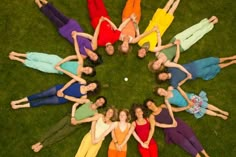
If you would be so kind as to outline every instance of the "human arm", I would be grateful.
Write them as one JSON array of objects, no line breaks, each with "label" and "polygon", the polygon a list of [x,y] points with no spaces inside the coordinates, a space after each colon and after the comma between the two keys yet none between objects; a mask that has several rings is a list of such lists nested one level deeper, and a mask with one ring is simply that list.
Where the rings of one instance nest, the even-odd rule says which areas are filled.
[{"label": "human arm", "polygon": [[82,104],[90,102],[90,100],[86,98],[81,98],[77,101],[79,102],[74,103],[73,107],[72,105],[71,117],[74,118],[75,116],[75,112],[77,107]]},{"label": "human arm", "polygon": [[177,88],[180,93],[184,98],[187,102],[188,104],[187,108],[188,107],[189,108],[193,106],[194,105],[192,101],[189,99],[187,95],[184,91],[179,85]]},{"label": "human arm", "polygon": [[150,142],[153,136],[155,129],[155,122],[154,118],[150,118],[149,116],[150,127],[150,131],[149,132],[148,139],[143,143],[149,145]]},{"label": "human arm", "polygon": [[104,21],[104,17],[102,17],[104,16],[100,17],[99,22],[94,32],[93,39],[92,37],[91,43],[92,49],[95,50],[97,49],[97,43],[98,37],[100,30],[101,23]]},{"label": "human arm", "polygon": [[118,29],[120,31],[122,31],[131,20],[136,18],[135,14],[131,14],[130,18],[128,18],[121,23]]},{"label": "human arm", "polygon": [[108,18],[104,17],[104,21],[105,20],[111,25],[114,30],[118,29],[117,28],[115,24],[110,20]]},{"label": "human arm", "polygon": [[177,39],[177,41],[176,39],[174,43],[176,44],[176,54],[174,59],[173,62],[177,63],[180,57],[180,40]]},{"label": "human arm", "polygon": [[[136,43],[144,37],[150,34],[158,29],[155,25],[153,28],[153,29],[150,30],[141,34],[142,35],[139,35],[130,42],[132,43]],[[157,34],[158,34],[158,33],[157,32]],[[159,42],[159,39],[158,40]]]},{"label": "human arm", "polygon": [[182,71],[186,73],[188,79],[191,79],[192,77],[191,73],[188,72],[186,68],[185,68],[181,65],[174,62],[168,61],[167,60],[164,64],[165,67],[172,67],[177,68]]},{"label": "human arm", "polygon": [[75,120],[73,124],[71,120],[71,123],[74,125],[76,125],[84,123],[96,121],[96,120],[103,115],[100,114],[95,114],[94,116],[86,118],[79,120]]},{"label": "human arm", "polygon": [[77,81],[74,79],[73,79],[71,80],[64,85],[61,89],[57,91],[57,96],[60,97],[65,97],[64,93],[62,92],[74,83]]},{"label": "human arm", "polygon": [[134,131],[135,127],[134,126],[129,124],[130,126],[129,132],[128,133],[125,138],[123,142],[119,145],[118,146],[120,149],[121,150],[124,145],[125,147],[125,145],[128,141],[131,135]]}]

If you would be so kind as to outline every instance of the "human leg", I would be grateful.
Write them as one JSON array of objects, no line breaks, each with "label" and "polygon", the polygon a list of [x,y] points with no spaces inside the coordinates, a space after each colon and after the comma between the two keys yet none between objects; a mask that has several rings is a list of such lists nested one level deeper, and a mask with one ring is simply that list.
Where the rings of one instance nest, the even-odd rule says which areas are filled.
[{"label": "human leg", "polygon": [[169,9],[168,13],[172,15],[173,15],[179,4],[180,0],[176,0],[173,4],[171,8]]},{"label": "human leg", "polygon": [[90,132],[86,134],[81,142],[81,143],[77,152],[75,156],[76,157],[85,157],[88,151],[89,147],[91,147],[92,143],[91,135]]},{"label": "human leg", "polygon": [[165,12],[169,12],[168,11],[173,3],[174,3],[174,0],[169,0],[164,7],[163,10],[165,10]]},{"label": "human leg", "polygon": [[133,12],[136,16],[136,22],[139,23],[141,15],[141,8],[140,6],[141,0],[127,0],[126,4],[123,10],[122,16],[122,20],[124,20],[130,17],[130,16]]},{"label": "human leg", "polygon": [[61,21],[65,24],[67,24],[69,20],[69,18],[64,15],[52,5],[53,4],[48,3],[48,8],[50,8],[51,12]]},{"label": "human leg", "polygon": [[140,153],[141,156],[144,157],[151,157],[150,154],[149,149],[145,148],[144,148],[140,146],[138,149]]},{"label": "human leg", "polygon": [[100,14],[98,15],[103,16],[109,16],[105,6],[103,0],[95,0],[95,3],[97,7],[97,9]]},{"label": "human leg", "polygon": [[219,114],[213,111],[206,109],[206,113],[207,115],[219,117],[225,120],[229,117],[226,116],[221,114]]},{"label": "human leg", "polygon": [[[10,102],[12,108],[14,109],[18,109],[19,108],[19,104],[23,103],[24,102],[28,102],[28,98],[26,97],[23,98],[18,100],[12,101],[11,100],[11,104]],[[27,105],[21,107],[30,107],[29,104]]]},{"label": "human leg", "polygon": [[156,143],[154,144],[150,144],[149,147],[150,157],[158,157],[158,147]]},{"label": "human leg", "polygon": [[236,60],[236,55],[232,55],[234,56],[227,57],[223,57],[219,58],[219,63],[222,63],[229,60]]},{"label": "human leg", "polygon": [[96,157],[98,152],[101,147],[103,141],[100,141],[100,142],[96,144],[92,144],[89,148],[88,153],[87,151],[86,157]]},{"label": "human leg", "polygon": [[25,59],[20,58],[13,55],[9,55],[9,59],[12,60],[18,61],[24,64],[25,63]]},{"label": "human leg", "polygon": [[223,63],[219,64],[219,67],[222,69],[229,66],[233,64],[236,64],[236,60],[233,60],[227,63]]},{"label": "human leg", "polygon": [[229,113],[223,110],[222,110],[215,106],[211,104],[208,104],[207,108],[213,111],[219,112],[227,116],[229,115]]}]

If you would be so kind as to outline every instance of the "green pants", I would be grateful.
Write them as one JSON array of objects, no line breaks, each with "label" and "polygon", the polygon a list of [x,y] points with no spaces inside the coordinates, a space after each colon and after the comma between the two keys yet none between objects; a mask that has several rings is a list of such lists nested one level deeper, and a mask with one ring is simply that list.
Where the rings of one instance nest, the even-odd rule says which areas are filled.
[{"label": "green pants", "polygon": [[213,29],[214,25],[208,21],[209,20],[205,18],[198,23],[190,27],[182,32],[178,34],[173,38],[178,39],[181,41],[180,45],[183,50],[184,51],[188,49],[199,40],[207,33]]},{"label": "green pants", "polygon": [[57,123],[53,126],[41,137],[40,142],[45,147],[53,144],[63,139],[75,131],[78,127],[78,125],[71,125],[71,119],[70,115],[68,115],[63,118]]}]

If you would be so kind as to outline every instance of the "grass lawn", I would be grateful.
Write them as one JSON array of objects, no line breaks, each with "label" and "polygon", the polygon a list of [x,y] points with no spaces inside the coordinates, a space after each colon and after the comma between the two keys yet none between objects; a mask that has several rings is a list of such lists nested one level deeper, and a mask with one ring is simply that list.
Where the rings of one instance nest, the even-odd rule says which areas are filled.
[{"label": "grass lawn", "polygon": [[[35,154],[30,148],[40,137],[46,131],[66,114],[70,113],[71,109],[72,103],[59,106],[46,106],[28,109],[12,110],[10,106],[10,101],[35,93],[59,83],[65,83],[71,79],[65,76],[43,73],[33,69],[27,68],[18,62],[13,62],[8,59],[8,52],[13,51],[23,52],[32,51],[43,52],[57,54],[63,58],[74,53],[73,46],[59,35],[56,29],[44,15],[38,9],[33,0],[2,0],[0,6],[0,50],[1,54],[0,61],[0,93],[1,97],[0,102],[0,127],[1,125],[0,134],[0,157],[55,157],[69,157],[74,156],[84,135],[90,130],[90,124],[84,124],[80,126],[79,130],[64,140]],[[236,65],[233,65],[220,72],[217,77],[210,81],[206,81],[198,80],[187,83],[182,87],[187,91],[198,93],[202,90],[207,91],[209,102],[231,113],[229,119],[225,121],[215,117],[205,116],[201,119],[197,120],[191,115],[184,112],[175,114],[183,119],[191,126],[204,147],[211,157],[227,157],[236,155],[236,136],[235,132],[236,112],[235,102],[236,84]],[[181,0],[180,4],[175,13],[175,18],[172,24],[163,37],[163,43],[167,43],[174,35],[180,32],[204,18],[215,15],[219,18],[219,22],[212,31],[207,34],[204,38],[181,55],[180,63],[186,63],[197,59],[211,56],[220,57],[235,55],[236,46],[235,41],[236,36],[235,32],[236,24],[236,3],[232,0]],[[134,45],[130,54],[126,55],[121,54],[117,51],[114,56],[107,56],[102,47],[97,50],[103,57],[104,63],[96,68],[98,74],[93,78],[86,78],[92,80],[96,79],[100,81],[103,87],[100,94],[108,97],[108,104],[116,106],[118,108],[129,108],[132,103],[142,103],[145,98],[154,98],[157,104],[163,103],[163,99],[153,94],[152,90],[156,85],[154,75],[147,70],[147,63],[155,57],[151,53],[143,60],[136,59],[138,46]],[[89,20],[86,0],[50,0],[54,5],[57,8],[68,17],[75,19],[79,22],[86,32],[93,33]],[[164,138],[162,130],[157,128],[154,135],[159,147],[159,157],[185,157],[190,156],[176,145],[169,145],[164,142]],[[168,0],[142,0],[142,17],[140,23],[140,32],[143,32],[152,16],[158,7],[163,7]],[[122,10],[125,4],[126,0],[103,0],[113,21],[118,26],[121,21]],[[132,136],[128,143],[128,157],[138,157],[137,143]],[[98,157],[103,157],[107,156],[107,150],[111,138],[109,135],[105,140],[98,154]],[[123,81],[124,77],[130,78],[127,82]],[[94,100],[94,96],[90,99]]]}]

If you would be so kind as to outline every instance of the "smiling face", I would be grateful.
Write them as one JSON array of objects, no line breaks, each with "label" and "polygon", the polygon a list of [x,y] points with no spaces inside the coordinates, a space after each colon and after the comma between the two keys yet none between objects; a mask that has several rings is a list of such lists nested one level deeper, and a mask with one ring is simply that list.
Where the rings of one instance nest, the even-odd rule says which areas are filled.
[{"label": "smiling face", "polygon": [[144,58],[146,55],[146,50],[143,48],[142,48],[138,50],[138,57],[140,58]]},{"label": "smiling face", "polygon": [[112,44],[108,44],[105,48],[105,52],[106,51],[108,55],[113,55],[114,53],[114,48]]},{"label": "smiling face", "polygon": [[122,121],[127,121],[127,116],[128,116],[125,111],[121,111],[119,114],[119,120]]},{"label": "smiling face", "polygon": [[143,118],[143,110],[140,108],[136,108],[135,111],[135,116],[138,118]]},{"label": "smiling face", "polygon": [[99,107],[103,106],[105,102],[104,98],[101,98],[97,99],[95,103],[97,107]]},{"label": "smiling face", "polygon": [[106,112],[105,116],[110,119],[112,118],[114,114],[114,110],[112,109],[108,109]]},{"label": "smiling face", "polygon": [[152,111],[153,111],[153,110],[155,106],[154,102],[150,101],[149,100],[146,104],[147,108]]},{"label": "smiling face", "polygon": [[83,73],[87,74],[87,75],[92,73],[93,72],[93,68],[89,67],[84,67],[83,69]]},{"label": "smiling face", "polygon": [[97,61],[98,59],[98,55],[96,53],[92,52],[90,52],[89,54],[88,52],[89,58],[93,61]]},{"label": "smiling face", "polygon": [[95,83],[91,83],[87,85],[88,91],[95,91],[93,90],[97,88],[97,84]]},{"label": "smiling face", "polygon": [[162,81],[164,81],[168,79],[169,79],[168,73],[163,73],[165,72],[161,73],[158,75],[158,79]]},{"label": "smiling face", "polygon": [[160,60],[156,60],[153,64],[152,66],[153,70],[158,70],[160,68],[161,64],[162,64]]},{"label": "smiling face", "polygon": [[162,88],[158,88],[157,90],[157,94],[161,96],[166,96],[167,92],[166,90]]},{"label": "smiling face", "polygon": [[129,43],[125,41],[123,41],[123,43],[121,45],[121,50],[123,53],[127,53],[129,49]]}]

